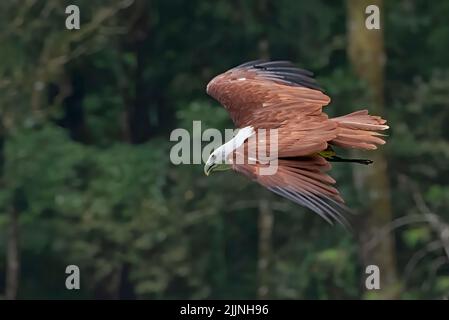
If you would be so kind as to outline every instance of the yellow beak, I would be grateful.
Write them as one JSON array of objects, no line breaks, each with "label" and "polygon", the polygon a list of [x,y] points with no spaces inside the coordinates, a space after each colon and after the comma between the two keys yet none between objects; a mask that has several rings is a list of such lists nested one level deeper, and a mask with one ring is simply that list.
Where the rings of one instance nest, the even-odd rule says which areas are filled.
[{"label": "yellow beak", "polygon": [[204,172],[206,176],[210,176],[209,175],[213,166],[213,164],[207,163],[206,163],[204,167]]}]

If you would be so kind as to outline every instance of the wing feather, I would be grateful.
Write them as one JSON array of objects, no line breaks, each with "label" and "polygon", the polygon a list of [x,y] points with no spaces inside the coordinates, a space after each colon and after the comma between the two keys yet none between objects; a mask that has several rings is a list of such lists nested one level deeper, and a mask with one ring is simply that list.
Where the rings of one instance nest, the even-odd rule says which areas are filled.
[{"label": "wing feather", "polygon": [[[317,114],[321,113],[322,107],[330,103],[330,98],[321,91],[313,77],[313,73],[296,67],[289,61],[277,61],[267,62],[253,61],[238,66],[212,79],[207,86],[207,93],[219,101],[228,110],[232,119],[238,128],[250,125],[257,126],[263,126],[265,122],[260,122],[259,112],[264,112],[265,120],[270,123],[273,118],[279,121],[294,121],[299,114]],[[296,113],[288,112],[279,117],[279,113],[285,107],[290,107],[296,105]]]},{"label": "wing feather", "polygon": [[350,211],[344,204],[337,189],[333,185],[336,181],[324,172],[330,169],[330,164],[325,160],[318,156],[311,156],[307,157],[299,157],[287,160],[283,159],[279,160],[277,172],[273,175],[260,175],[259,173],[261,164],[252,164],[234,165],[233,169],[246,175],[271,191],[296,203],[309,208],[331,224],[335,221],[350,229],[350,224],[346,216]]}]

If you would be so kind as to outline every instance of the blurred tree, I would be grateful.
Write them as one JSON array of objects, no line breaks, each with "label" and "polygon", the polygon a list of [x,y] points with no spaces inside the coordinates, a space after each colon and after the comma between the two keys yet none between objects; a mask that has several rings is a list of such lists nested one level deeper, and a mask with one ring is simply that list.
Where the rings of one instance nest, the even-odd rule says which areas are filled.
[{"label": "blurred tree", "polygon": [[[363,55],[349,58],[345,39],[357,36],[345,28],[350,8],[342,1],[289,1],[114,0],[107,3],[77,0],[81,13],[81,30],[72,32],[64,29],[65,7],[70,1],[42,0],[20,2],[0,1],[0,125],[4,126],[0,134],[0,256],[0,293],[14,287],[13,274],[7,268],[15,258],[7,258],[12,209],[16,209],[19,234],[14,250],[20,261],[17,298],[135,298],[139,299],[210,298],[286,298],[291,299],[368,298],[359,284],[366,262],[357,260],[357,241],[342,229],[327,226],[320,218],[231,172],[205,178],[199,165],[174,166],[169,162],[170,132],[177,127],[191,130],[193,120],[202,120],[202,128],[232,128],[228,113],[205,94],[205,86],[213,76],[243,62],[261,57],[291,60],[312,71],[334,101],[325,111],[332,115],[348,113],[363,102],[372,113],[383,113],[381,106],[387,108],[391,135],[374,167],[388,159],[388,167],[379,169],[383,177],[388,174],[391,211],[382,192],[381,202],[388,214],[422,217],[422,205],[418,206],[415,195],[421,195],[428,209],[447,224],[449,203],[448,138],[449,62],[446,58],[449,6],[444,2],[430,6],[425,0],[386,2],[381,14],[385,19],[384,47],[372,34],[366,35],[372,43],[356,42]],[[380,244],[374,251],[391,253],[394,245],[399,270],[408,270],[409,276],[397,275],[403,282],[402,298],[441,298],[447,293],[448,273],[440,232],[425,222],[413,222],[394,229],[396,242],[385,236],[390,245]],[[357,209],[360,194],[353,186],[352,166],[335,165],[332,171],[349,206]],[[63,287],[66,265],[77,264],[81,270],[81,291],[68,291]],[[386,68],[370,64],[365,75],[356,69],[368,49],[388,56]],[[381,77],[384,89],[373,81],[367,73]],[[398,177],[403,176],[417,186],[413,191]],[[374,223],[377,231],[382,222],[368,217],[366,224]],[[370,208],[379,207],[370,191]],[[364,19],[364,8],[360,8],[356,19]],[[388,190],[381,185],[369,191]]]},{"label": "blurred tree", "polygon": [[[272,236],[274,220],[274,215],[270,203],[264,198],[260,198],[258,205],[258,260],[257,264],[258,268],[258,273],[257,296],[260,299],[269,299],[271,294],[272,272]],[[272,12],[269,7],[272,3],[266,0],[261,0],[258,4],[256,12],[256,19],[258,20],[258,24],[263,25],[264,21],[268,21],[271,20],[270,13]],[[264,29],[261,33],[258,43],[259,55],[258,59],[266,60],[270,60],[269,43],[267,29]]]},{"label": "blurred tree", "polygon": [[[354,176],[355,184],[359,190],[359,194],[365,204],[358,229],[361,256],[364,266],[375,265],[379,267],[381,271],[380,297],[387,298],[393,298],[398,296],[397,286],[396,263],[394,241],[389,234],[376,248],[369,247],[368,243],[378,229],[391,222],[393,215],[390,200],[390,195],[387,168],[387,161],[381,149],[371,155],[375,165],[367,167],[354,166]],[[370,4],[378,7],[382,17],[384,12],[382,0],[370,1],[348,0],[347,4],[348,12],[348,52],[351,63],[357,76],[366,83],[369,92],[368,98],[371,114],[384,115],[384,67],[386,59],[386,54],[384,48],[383,31],[384,25],[379,29],[368,29],[365,25],[366,15],[365,10]]]}]

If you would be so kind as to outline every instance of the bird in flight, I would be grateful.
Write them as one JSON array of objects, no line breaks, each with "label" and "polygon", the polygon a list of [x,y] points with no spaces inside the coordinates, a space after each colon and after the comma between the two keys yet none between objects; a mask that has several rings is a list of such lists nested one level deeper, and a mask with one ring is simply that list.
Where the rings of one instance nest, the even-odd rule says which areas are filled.
[{"label": "bird in flight", "polygon": [[[326,173],[331,167],[330,162],[350,162],[369,164],[373,161],[362,159],[346,159],[338,156],[333,147],[373,150],[385,143],[379,132],[389,128],[381,117],[369,115],[367,110],[361,110],[340,117],[330,118],[322,109],[330,103],[330,99],[317,84],[311,72],[296,67],[289,61],[258,61],[244,63],[213,78],[207,86],[207,93],[220,102],[229,113],[238,131],[234,138],[213,151],[205,165],[204,172],[208,176],[211,172],[232,169],[243,174],[273,192],[310,209],[331,224],[335,221],[347,226],[348,222],[344,214],[348,210],[334,185],[336,181]],[[267,139],[257,133],[262,129],[269,131],[275,129],[277,133],[277,169],[274,174],[261,174],[261,170],[267,166],[267,162],[253,155],[252,161],[236,162],[236,157],[240,154],[248,154],[248,144],[251,139],[267,143]]]}]

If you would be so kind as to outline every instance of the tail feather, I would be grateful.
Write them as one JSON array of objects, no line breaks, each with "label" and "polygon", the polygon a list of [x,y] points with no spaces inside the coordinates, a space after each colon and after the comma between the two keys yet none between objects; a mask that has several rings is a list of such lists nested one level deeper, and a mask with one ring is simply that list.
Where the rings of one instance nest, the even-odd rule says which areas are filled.
[{"label": "tail feather", "polygon": [[386,120],[378,116],[373,116],[369,115],[367,110],[360,110],[347,115],[331,119],[332,121],[337,122],[339,130],[336,138],[331,141],[332,144],[346,148],[354,148],[372,150],[377,149],[377,145],[382,145],[386,142],[378,136],[385,136],[377,131],[382,131],[390,128],[386,124]]}]

